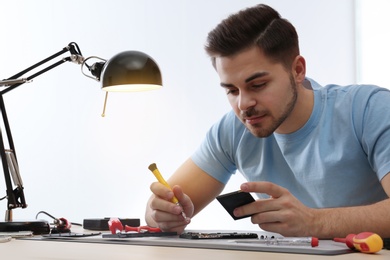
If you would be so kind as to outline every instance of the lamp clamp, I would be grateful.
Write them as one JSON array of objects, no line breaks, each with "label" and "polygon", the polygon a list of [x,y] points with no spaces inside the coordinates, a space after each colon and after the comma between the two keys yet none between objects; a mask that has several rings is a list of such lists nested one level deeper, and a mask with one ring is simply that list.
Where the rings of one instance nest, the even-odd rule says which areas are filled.
[{"label": "lamp clamp", "polygon": [[[100,76],[104,66],[107,60],[104,59],[96,56],[91,56],[84,59],[81,65],[81,70],[84,76],[88,77],[97,81],[100,81]],[[100,62],[96,62],[91,65],[91,66],[86,63],[86,62],[91,59],[95,59],[100,60]],[[87,67],[88,71],[93,75],[93,77],[89,75],[84,72],[84,66]]]}]

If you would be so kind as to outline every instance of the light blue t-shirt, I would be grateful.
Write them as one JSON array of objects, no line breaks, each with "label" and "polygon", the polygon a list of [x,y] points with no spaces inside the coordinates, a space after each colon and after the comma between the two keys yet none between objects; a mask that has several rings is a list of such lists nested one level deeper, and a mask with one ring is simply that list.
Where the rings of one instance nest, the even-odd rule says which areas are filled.
[{"label": "light blue t-shirt", "polygon": [[[192,157],[195,164],[222,183],[226,184],[232,174],[238,171],[249,181],[269,181],[286,188],[303,203],[307,206],[315,208],[350,206],[369,204],[388,198],[379,181],[390,171],[390,90],[368,85],[355,85],[345,86],[329,85],[322,87],[313,80],[309,79],[314,92],[314,106],[310,118],[302,128],[291,134],[273,134],[266,138],[257,138],[251,134],[235,115],[233,111],[228,113],[210,129],[204,141]],[[260,198],[266,196],[258,194]]]}]

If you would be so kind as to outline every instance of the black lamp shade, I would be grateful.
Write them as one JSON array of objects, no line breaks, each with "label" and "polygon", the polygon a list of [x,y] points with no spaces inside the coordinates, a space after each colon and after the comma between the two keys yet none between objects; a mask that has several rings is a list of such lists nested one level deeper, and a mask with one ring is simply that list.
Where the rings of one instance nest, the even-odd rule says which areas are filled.
[{"label": "black lamp shade", "polygon": [[157,89],[162,87],[162,79],[159,67],[155,61],[151,57],[144,53],[137,51],[125,51],[116,55],[106,62],[103,68],[101,75],[102,89],[106,91],[141,91]]}]

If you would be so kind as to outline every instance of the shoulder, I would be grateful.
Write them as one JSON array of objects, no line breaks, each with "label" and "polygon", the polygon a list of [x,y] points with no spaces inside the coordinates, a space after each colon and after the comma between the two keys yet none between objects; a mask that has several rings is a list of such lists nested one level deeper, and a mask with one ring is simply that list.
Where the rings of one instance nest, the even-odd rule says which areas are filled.
[{"label": "shoulder", "polygon": [[361,85],[335,86],[327,86],[328,90],[328,96],[332,97],[333,96],[337,97],[337,104],[343,107],[349,106],[354,112],[360,111],[364,113],[369,110],[377,111],[386,107],[390,107],[390,90],[385,88],[374,85],[363,84]]},{"label": "shoulder", "polygon": [[[316,90],[330,92],[340,92],[353,93],[366,92],[364,93],[370,92],[375,93],[381,91],[389,92],[390,90],[373,84],[352,84],[348,85],[332,84],[322,85],[320,84],[316,81],[310,78],[306,78],[305,82],[307,87]],[[306,83],[311,83],[309,84]]]},{"label": "shoulder", "polygon": [[368,97],[377,93],[382,92],[389,92],[390,94],[390,90],[376,85],[368,84],[358,84],[344,85],[332,84],[328,84],[328,85],[317,87],[315,90],[326,92],[330,94],[338,94],[351,96],[360,97]]},{"label": "shoulder", "polygon": [[376,85],[368,84],[356,84],[346,85],[330,84],[322,86],[312,79],[307,79],[311,84],[313,91],[320,93],[322,97],[326,99],[327,103],[332,101],[338,102],[342,105],[359,105],[357,106],[365,105],[373,99],[390,99],[390,90]]},{"label": "shoulder", "polygon": [[245,129],[245,127],[239,119],[238,119],[233,110],[232,110],[227,113],[218,121],[211,127],[210,132],[214,135],[233,135],[238,133],[242,133]]},{"label": "shoulder", "polygon": [[238,150],[240,150],[242,146],[249,149],[249,147],[263,142],[265,138],[258,138],[253,135],[245,126],[235,114],[234,111],[231,111],[226,114],[210,128],[206,135],[206,139],[203,145],[209,149],[214,150],[215,153],[219,153],[222,152],[227,154],[233,160]]}]

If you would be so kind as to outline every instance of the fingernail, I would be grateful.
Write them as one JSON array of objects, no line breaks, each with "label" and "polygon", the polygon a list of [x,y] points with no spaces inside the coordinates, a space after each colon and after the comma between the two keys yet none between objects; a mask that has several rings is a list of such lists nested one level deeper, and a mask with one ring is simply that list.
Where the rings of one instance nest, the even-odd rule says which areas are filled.
[{"label": "fingernail", "polygon": [[248,184],[245,183],[241,185],[241,190],[243,191],[247,191],[249,188]]},{"label": "fingernail", "polygon": [[174,208],[174,212],[177,214],[181,214],[181,213],[183,210],[181,206],[175,206]]},{"label": "fingernail", "polygon": [[167,199],[172,199],[174,197],[174,193],[171,191],[170,190],[167,194]]}]

